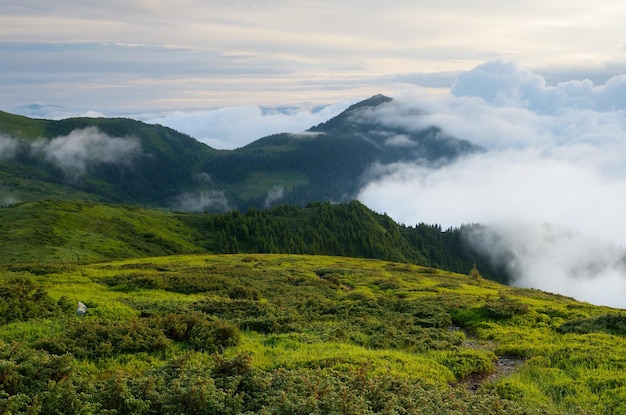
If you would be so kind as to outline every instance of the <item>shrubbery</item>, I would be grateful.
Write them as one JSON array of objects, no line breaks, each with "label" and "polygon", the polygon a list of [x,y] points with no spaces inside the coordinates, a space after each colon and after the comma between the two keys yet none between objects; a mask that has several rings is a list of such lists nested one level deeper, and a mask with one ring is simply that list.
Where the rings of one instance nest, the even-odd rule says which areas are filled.
[{"label": "shrubbery", "polygon": [[112,322],[87,318],[72,321],[60,335],[41,339],[34,344],[35,348],[46,350],[51,353],[58,354],[70,353],[78,358],[97,358],[111,356],[116,354],[146,352],[160,352],[168,348],[169,342],[161,329],[154,327],[145,319],[134,319],[122,322]]},{"label": "shrubbery", "polygon": [[597,317],[578,319],[567,321],[558,328],[559,332],[564,333],[577,333],[581,334],[598,332],[617,335],[626,336],[626,313],[610,313],[601,315]]},{"label": "shrubbery", "polygon": [[13,279],[0,285],[0,324],[5,324],[16,321],[22,321],[34,318],[49,317],[53,315],[72,310],[73,306],[65,297],[56,302],[50,298],[43,288],[28,279]]},{"label": "shrubbery", "polygon": [[483,307],[484,314],[489,318],[496,319],[508,319],[518,315],[524,314],[528,312],[528,305],[506,297],[501,296],[497,299],[490,299]]},{"label": "shrubbery", "polygon": [[[498,286],[486,280],[474,285],[468,277],[408,265],[332,257],[226,256],[156,258],[147,263],[134,262],[88,265],[68,276],[54,274],[38,277],[49,286],[71,280],[70,289],[55,287],[54,293],[69,293],[83,280],[86,288],[79,296],[93,307],[85,318],[74,315],[75,299],[54,300],[37,284],[29,280],[5,281],[7,303],[21,304],[12,298],[22,298],[29,312],[18,315],[12,324],[0,326],[0,345],[0,413],[143,414],[169,413],[274,414],[344,413],[463,414],[501,414],[618,413],[623,410],[626,362],[621,352],[626,346],[623,314],[562,298],[555,298]],[[514,368],[496,365],[494,354],[520,356]],[[462,385],[468,378],[483,385],[469,394]]]}]

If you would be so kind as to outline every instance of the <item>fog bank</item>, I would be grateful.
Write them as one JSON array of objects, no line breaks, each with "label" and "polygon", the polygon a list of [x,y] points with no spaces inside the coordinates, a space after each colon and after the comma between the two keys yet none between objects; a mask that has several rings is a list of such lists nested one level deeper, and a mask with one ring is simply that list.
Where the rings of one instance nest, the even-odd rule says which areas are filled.
[{"label": "fog bank", "polygon": [[547,86],[542,77],[510,62],[495,61],[460,74],[448,95],[432,96],[416,90],[400,96],[375,112],[381,123],[415,129],[436,125],[453,134],[486,147],[485,153],[468,156],[437,169],[411,163],[372,167],[370,174],[377,178],[363,187],[358,198],[375,210],[387,213],[396,220],[406,224],[421,222],[442,224],[443,228],[470,223],[487,224],[483,234],[471,236],[493,259],[506,265],[515,277],[515,284],[573,296],[577,299],[626,308],[626,274],[624,265],[626,236],[626,222],[622,219],[626,208],[626,125],[626,76],[616,76],[600,86],[583,79]]}]

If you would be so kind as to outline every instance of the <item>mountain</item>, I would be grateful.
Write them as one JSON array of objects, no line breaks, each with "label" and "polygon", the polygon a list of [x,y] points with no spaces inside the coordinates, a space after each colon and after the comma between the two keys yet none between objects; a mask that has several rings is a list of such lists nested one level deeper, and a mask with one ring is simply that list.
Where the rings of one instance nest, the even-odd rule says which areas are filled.
[{"label": "mountain", "polygon": [[190,137],[163,126],[151,125],[129,119],[75,118],[57,121],[31,119],[0,112],[0,186],[0,200],[37,200],[43,198],[76,199],[91,199],[104,201],[164,206],[183,191],[197,189],[197,182],[201,180],[201,164],[212,157],[218,152]]},{"label": "mountain", "polygon": [[[212,202],[214,207],[250,206],[267,192],[285,198],[348,195],[370,164],[423,157],[428,163],[439,163],[481,149],[431,128],[415,134],[378,123],[372,111],[390,100],[376,95],[301,136],[286,134],[268,137],[236,151],[220,153],[170,129],[123,119],[34,120],[0,112],[0,187],[7,206],[0,210],[0,401],[3,414],[312,414],[503,415],[626,414],[626,313],[531,289],[509,287],[481,278],[494,271],[463,242],[464,228],[443,231],[439,225],[403,226],[355,201],[344,203],[317,202],[222,213],[188,213],[145,207]],[[345,183],[324,193],[322,174],[308,173],[311,166],[337,169]],[[308,152],[316,157],[283,169],[288,160]],[[399,155],[386,144],[413,142]],[[339,149],[360,152],[358,157],[336,154]],[[98,202],[128,200],[132,205]],[[11,197],[33,200],[16,203]]]},{"label": "mountain", "polygon": [[[437,127],[431,127],[416,132],[399,126],[394,127],[382,123],[374,113],[393,100],[380,94],[351,106],[337,116],[300,134],[277,134],[262,138],[242,148],[223,155],[218,162],[223,163],[223,169],[213,169],[206,167],[218,180],[228,183],[233,179],[241,183],[264,183],[263,192],[255,194],[239,190],[238,184],[231,188],[234,200],[260,207],[272,190],[282,189],[280,202],[300,204],[314,200],[346,201],[355,197],[359,189],[369,180],[368,169],[375,164],[387,164],[401,161],[428,164],[443,164],[463,155],[484,150],[470,142],[450,136]],[[239,170],[241,176],[233,177],[230,172],[243,165],[244,169]],[[272,178],[263,179],[263,172],[277,172]]]},{"label": "mountain", "polygon": [[448,135],[439,128],[431,127],[416,132],[381,122],[376,111],[392,103],[391,98],[377,95],[351,106],[339,115],[300,134],[277,134],[262,138],[244,147],[230,151],[215,150],[186,135],[165,127],[122,118],[74,118],[56,121],[35,119],[0,112],[0,204],[49,198],[92,200],[167,208],[178,210],[216,211],[267,207],[279,202],[303,205],[311,201],[346,201],[352,199],[367,179],[368,169],[375,164],[386,164],[400,161],[442,164],[462,155],[483,150],[469,142]]}]

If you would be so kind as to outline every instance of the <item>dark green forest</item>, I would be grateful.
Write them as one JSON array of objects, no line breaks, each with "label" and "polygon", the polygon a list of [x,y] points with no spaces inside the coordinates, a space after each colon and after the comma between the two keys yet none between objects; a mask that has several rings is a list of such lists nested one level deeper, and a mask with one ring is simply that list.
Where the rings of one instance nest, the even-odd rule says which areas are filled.
[{"label": "dark green forest", "polygon": [[477,264],[483,277],[506,283],[510,280],[505,269],[493,267],[487,258],[468,242],[464,234],[477,225],[469,225],[442,230],[441,226],[422,223],[412,226],[399,225],[387,215],[375,213],[357,200],[348,203],[332,204],[328,202],[313,202],[304,207],[296,205],[282,205],[269,210],[248,209],[245,213],[234,211],[222,214],[186,215],[180,218],[204,235],[212,235],[212,239],[206,239],[206,249],[211,252],[222,253],[278,253],[345,256],[359,258],[369,258],[410,263],[462,273],[467,273]]}]

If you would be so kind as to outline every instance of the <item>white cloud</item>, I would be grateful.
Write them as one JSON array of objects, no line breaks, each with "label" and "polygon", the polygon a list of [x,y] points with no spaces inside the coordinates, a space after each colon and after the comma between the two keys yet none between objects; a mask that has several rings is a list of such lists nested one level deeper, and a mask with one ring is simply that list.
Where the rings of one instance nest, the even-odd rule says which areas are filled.
[{"label": "white cloud", "polygon": [[544,78],[521,67],[515,62],[495,61],[483,64],[467,72],[461,73],[452,87],[451,91],[454,96],[469,96],[478,97],[489,103],[501,106],[525,107],[531,109],[535,112],[552,114],[566,110],[581,109],[603,111],[626,110],[626,102],[623,98],[626,91],[626,75],[620,75],[612,77],[603,85],[596,86],[591,80],[586,79],[561,82],[554,86],[547,86]]},{"label": "white cloud", "polygon": [[10,137],[6,136],[0,135],[0,160],[13,158],[18,148],[18,141]]},{"label": "white cloud", "polygon": [[613,0],[598,0],[591,8],[587,1],[550,2],[531,0],[514,4],[480,0],[469,2],[450,0],[436,2],[395,0],[385,2],[277,1],[213,1],[185,0],[170,4],[152,1],[73,2],[65,0],[42,5],[41,1],[29,0],[6,5],[0,18],[0,78],[0,107],[8,108],[41,100],[68,107],[77,106],[108,114],[134,107],[140,112],[151,110],[168,111],[219,106],[324,103],[390,91],[391,83],[404,82],[448,88],[451,75],[491,58],[515,59],[550,73],[550,83],[569,78],[567,73],[585,73],[594,80],[603,79],[626,63],[623,45],[615,41],[626,38],[626,7]]},{"label": "white cloud", "polygon": [[494,223],[487,228],[475,229],[469,235],[469,239],[494,261],[509,268],[518,278],[513,284],[524,287],[537,288],[552,292],[556,292],[594,303],[626,308],[626,250],[605,240],[562,227],[547,224],[511,223]]},{"label": "white cloud", "polygon": [[122,138],[110,137],[94,127],[74,130],[66,136],[57,137],[50,140],[40,139],[32,144],[33,150],[44,155],[46,159],[64,168],[83,173],[91,163],[104,163],[130,165],[134,157],[140,154],[141,146],[139,141],[135,138]]},{"label": "white cloud", "polygon": [[18,198],[11,194],[5,194],[1,196],[0,197],[0,207],[5,207],[21,202]]},{"label": "white cloud", "polygon": [[230,210],[227,199],[222,191],[209,190],[192,193],[184,193],[175,198],[171,204],[171,208],[176,211],[191,212],[215,211],[222,212]]},{"label": "white cloud", "polygon": [[266,198],[264,203],[264,207],[267,209],[271,207],[276,203],[278,202],[284,197],[285,193],[285,188],[280,186],[276,186],[269,190]]},{"label": "white cloud", "polygon": [[623,220],[626,204],[626,105],[622,99],[623,77],[618,76],[599,86],[586,81],[572,81],[548,87],[541,77],[513,63],[497,61],[460,75],[450,95],[430,96],[419,92],[400,96],[377,113],[381,122],[417,129],[432,125],[486,147],[487,152],[466,157],[446,166],[436,169],[410,164],[374,167],[373,172],[378,178],[363,188],[359,198],[374,210],[386,212],[396,220],[409,224],[418,222],[439,223],[445,227],[477,222],[489,225],[487,230],[497,236],[499,252],[513,253],[509,264],[518,277],[517,284],[563,293],[585,300],[626,307],[626,271],[621,261],[626,255],[626,224]]},{"label": "white cloud", "polygon": [[395,135],[389,138],[385,141],[385,145],[387,146],[396,147],[412,147],[417,146],[415,142],[410,140],[410,139],[407,135],[399,134],[400,135]]}]

